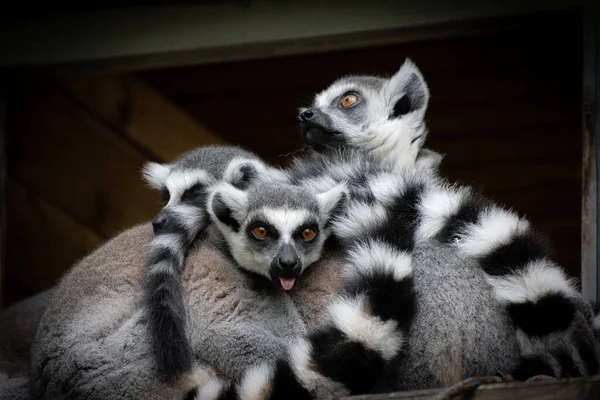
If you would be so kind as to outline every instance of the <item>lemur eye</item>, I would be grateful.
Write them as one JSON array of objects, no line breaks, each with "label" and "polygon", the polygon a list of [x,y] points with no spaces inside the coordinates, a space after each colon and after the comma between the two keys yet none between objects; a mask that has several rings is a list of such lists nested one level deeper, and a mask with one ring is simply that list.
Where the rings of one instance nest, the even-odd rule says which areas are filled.
[{"label": "lemur eye", "polygon": [[162,190],[161,193],[162,200],[165,204],[169,202],[170,198],[170,194],[169,192],[166,188]]},{"label": "lemur eye", "polygon": [[344,108],[346,108],[350,107],[355,104],[358,100],[358,96],[354,94],[346,94],[342,99],[340,103],[340,105]]},{"label": "lemur eye", "polygon": [[310,241],[315,238],[316,232],[312,229],[308,228],[303,231],[302,232],[302,236],[305,241]]},{"label": "lemur eye", "polygon": [[268,232],[266,228],[262,226],[258,226],[254,228],[253,228],[252,232],[255,237],[259,239],[265,239],[268,234]]}]

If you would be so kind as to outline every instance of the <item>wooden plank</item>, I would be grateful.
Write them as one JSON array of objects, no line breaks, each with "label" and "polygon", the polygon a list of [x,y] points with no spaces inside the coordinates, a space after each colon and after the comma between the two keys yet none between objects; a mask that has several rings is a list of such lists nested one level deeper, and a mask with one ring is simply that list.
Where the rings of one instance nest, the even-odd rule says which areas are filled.
[{"label": "wooden plank", "polygon": [[[477,389],[453,398],[460,400],[474,399],[481,400],[502,400],[506,399],[525,400],[593,400],[600,398],[600,376],[584,378],[530,382],[507,383],[481,386]],[[340,400],[382,400],[387,399],[420,400],[437,399],[442,390],[438,389],[405,392],[398,392],[386,394],[353,396],[340,398]]]},{"label": "wooden plank", "polygon": [[34,293],[45,289],[53,285],[76,260],[86,255],[103,242],[103,238],[59,209],[33,193],[21,184],[9,179],[7,188],[8,200],[8,211],[7,225],[9,233],[7,240],[8,247],[7,258],[7,276],[12,280],[6,284],[24,286]]},{"label": "wooden plank", "polygon": [[104,237],[112,236],[122,229],[147,220],[157,213],[160,208],[158,196],[141,181],[141,168],[147,159],[118,134],[96,120],[78,105],[72,102],[59,91],[49,87],[44,93],[38,93],[23,101],[11,119],[9,136],[11,151],[9,155],[9,175],[47,201],[75,218],[81,223]]},{"label": "wooden plank", "polygon": [[598,231],[600,227],[598,223],[598,191],[600,187],[598,183],[599,144],[600,130],[600,43],[600,25],[597,6],[591,6],[586,10],[584,22],[584,61],[583,84],[583,162],[582,171],[583,175],[582,190],[582,291],[585,298],[591,301],[600,301],[600,263],[598,257]]},{"label": "wooden plank", "polygon": [[0,92],[0,311],[4,306],[4,296],[5,274],[6,264],[5,266],[6,242],[6,194],[5,190],[6,174],[6,157],[7,153],[6,148],[6,136],[5,121],[6,105],[3,93]]},{"label": "wooden plank", "polygon": [[[392,2],[384,0],[371,0],[366,7],[363,2],[325,2],[318,0],[306,0],[291,2],[263,1],[251,1],[243,7],[232,4],[201,4],[166,7],[147,7],[79,13],[8,21],[1,26],[0,47],[4,50],[0,55],[0,67],[13,67],[66,64],[77,64],[81,67],[132,70],[153,67],[218,62],[304,53],[325,52],[347,48],[369,47],[380,43],[392,43],[490,30],[505,29],[515,23],[485,21],[479,24],[464,21],[520,15],[548,10],[559,10],[580,5],[581,1],[569,0],[478,2],[467,0],[452,2],[437,0],[414,2]],[[437,29],[431,29],[430,25],[437,25]]]},{"label": "wooden plank", "polygon": [[92,113],[128,138],[159,159],[165,161],[171,161],[183,152],[199,146],[214,144],[226,144],[223,140],[193,119],[173,103],[162,96],[147,84],[136,77],[131,75],[102,75],[72,78],[64,82],[67,90]]}]

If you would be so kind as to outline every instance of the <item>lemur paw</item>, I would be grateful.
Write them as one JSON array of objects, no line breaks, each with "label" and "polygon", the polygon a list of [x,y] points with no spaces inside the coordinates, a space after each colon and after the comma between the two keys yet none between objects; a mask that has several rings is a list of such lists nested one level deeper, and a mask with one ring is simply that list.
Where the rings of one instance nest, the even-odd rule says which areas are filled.
[{"label": "lemur paw", "polygon": [[518,342],[522,357],[521,363],[513,374],[517,380],[526,380],[537,375],[545,375],[560,378],[587,376],[597,374],[600,370],[600,343],[597,341],[589,321],[581,312],[577,311],[573,316],[570,326],[565,329],[546,334],[536,335],[530,335],[519,329],[517,333]]}]

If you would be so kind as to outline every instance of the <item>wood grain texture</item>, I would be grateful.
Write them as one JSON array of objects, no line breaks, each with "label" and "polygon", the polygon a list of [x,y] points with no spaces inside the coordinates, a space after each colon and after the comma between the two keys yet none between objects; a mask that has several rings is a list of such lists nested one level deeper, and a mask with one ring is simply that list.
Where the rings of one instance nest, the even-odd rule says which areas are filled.
[{"label": "wood grain texture", "polygon": [[170,162],[183,152],[196,147],[213,144],[225,144],[224,140],[208,130],[168,100],[163,97],[146,83],[132,75],[95,75],[67,79],[65,83],[66,90],[78,100],[94,116],[107,123],[116,131],[122,134],[158,160]]},{"label": "wood grain texture", "polygon": [[103,238],[93,231],[72,218],[72,217],[33,193],[24,186],[10,179],[7,187],[8,210],[7,226],[10,233],[7,239],[7,244],[9,249],[7,261],[7,275],[10,279],[10,284],[18,287],[25,287],[33,293],[43,290],[54,284],[71,264],[89,253],[102,242]]},{"label": "wood grain texture", "polygon": [[68,213],[81,223],[104,237],[109,237],[123,229],[148,219],[160,209],[158,200],[151,190],[144,185],[141,178],[141,169],[147,158],[117,134],[70,100],[58,90],[50,89],[44,92],[39,92],[22,102],[11,123],[10,137],[9,172],[10,176],[52,204]]},{"label": "wood grain texture", "polygon": [[[482,385],[476,390],[454,398],[458,400],[474,399],[479,400],[503,400],[507,399],[516,400],[595,400],[600,398],[600,377],[594,377],[527,383],[509,383],[490,385]],[[440,393],[440,389],[427,390],[373,395],[364,395],[340,398],[340,400],[381,400],[388,399],[419,400],[433,400]]]}]

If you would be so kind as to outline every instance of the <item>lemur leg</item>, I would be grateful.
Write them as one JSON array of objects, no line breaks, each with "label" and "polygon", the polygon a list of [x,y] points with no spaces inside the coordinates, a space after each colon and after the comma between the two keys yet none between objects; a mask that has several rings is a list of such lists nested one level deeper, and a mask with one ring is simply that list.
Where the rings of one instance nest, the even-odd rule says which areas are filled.
[{"label": "lemur leg", "polygon": [[[508,314],[515,325],[523,358],[523,365],[515,372],[521,378],[542,373],[558,377],[595,374],[599,368],[599,347],[591,329],[592,317],[591,307],[582,298],[576,289],[573,281],[569,279],[560,267],[550,261],[545,239],[532,229],[529,222],[515,213],[502,208],[464,188],[441,185],[432,185],[424,193],[419,203],[420,221],[416,240],[436,239],[454,248],[463,256],[477,259],[497,297],[505,305]],[[561,360],[556,363],[549,358]]]}]

